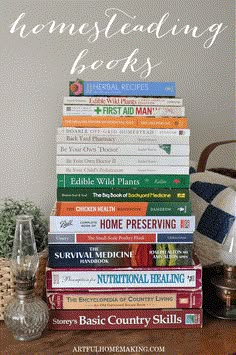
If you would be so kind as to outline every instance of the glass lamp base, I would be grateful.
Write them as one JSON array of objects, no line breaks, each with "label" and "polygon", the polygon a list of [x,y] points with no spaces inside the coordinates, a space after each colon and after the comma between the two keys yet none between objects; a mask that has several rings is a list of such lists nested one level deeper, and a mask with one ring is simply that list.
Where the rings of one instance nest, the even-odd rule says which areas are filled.
[{"label": "glass lamp base", "polygon": [[23,337],[25,336],[20,336],[13,334],[13,335],[16,340],[23,341],[30,341],[40,338],[42,336],[42,332],[38,334],[36,334],[33,336],[29,336]]},{"label": "glass lamp base", "polygon": [[20,294],[16,294],[16,296],[10,301],[5,310],[4,315],[4,319],[5,323],[9,330],[11,330],[15,339],[22,341],[30,341],[36,339],[40,337],[47,324],[49,316],[47,304],[43,300],[38,297],[31,294],[24,295]]}]

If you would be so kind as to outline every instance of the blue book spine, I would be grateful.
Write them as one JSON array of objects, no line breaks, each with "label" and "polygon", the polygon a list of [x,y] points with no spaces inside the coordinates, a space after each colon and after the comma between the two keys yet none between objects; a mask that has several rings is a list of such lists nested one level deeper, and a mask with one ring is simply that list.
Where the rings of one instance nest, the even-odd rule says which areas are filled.
[{"label": "blue book spine", "polygon": [[142,97],[149,96],[160,97],[158,96],[169,97],[176,97],[176,87],[174,82],[115,82],[111,81],[107,82],[103,81],[87,81],[78,80],[69,83],[69,96],[106,96],[104,95],[112,96],[138,96]]}]

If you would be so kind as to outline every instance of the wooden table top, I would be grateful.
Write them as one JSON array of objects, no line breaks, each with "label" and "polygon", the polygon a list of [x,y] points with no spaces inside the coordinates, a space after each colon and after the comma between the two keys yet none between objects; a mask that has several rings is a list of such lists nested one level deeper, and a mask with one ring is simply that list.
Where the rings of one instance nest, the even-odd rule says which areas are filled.
[{"label": "wooden table top", "polygon": [[[35,355],[40,354],[44,355],[59,354],[71,354],[78,353],[79,347],[85,346],[96,347],[102,346],[104,347],[113,346],[128,347],[135,346],[148,347],[142,352],[125,352],[128,354],[158,354],[151,347],[159,347],[159,354],[182,355],[228,355],[236,354],[236,322],[232,321],[216,319],[204,313],[204,326],[200,329],[171,329],[137,330],[78,331],[52,331],[46,330],[43,334],[41,338],[30,342],[21,342],[14,339],[11,333],[5,326],[3,321],[0,322],[0,354],[7,355]],[[94,348],[87,351],[80,350],[80,354],[110,354],[107,352]],[[121,352],[109,352],[112,354],[121,354]]]}]

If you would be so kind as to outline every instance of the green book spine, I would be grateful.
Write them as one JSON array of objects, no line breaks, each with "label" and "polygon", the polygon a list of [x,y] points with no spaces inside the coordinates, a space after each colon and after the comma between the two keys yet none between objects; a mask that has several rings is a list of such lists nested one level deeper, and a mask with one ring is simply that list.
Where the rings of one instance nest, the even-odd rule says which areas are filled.
[{"label": "green book spine", "polygon": [[149,216],[177,216],[190,215],[192,214],[191,201],[180,203],[182,202],[149,202],[148,204],[147,211],[146,215]]},{"label": "green book spine", "polygon": [[184,202],[189,201],[189,189],[157,188],[150,188],[85,188],[57,188],[57,201],[96,201],[105,202],[103,201],[112,202],[124,202],[128,201],[133,202],[144,202],[142,201],[151,202]]},{"label": "green book spine", "polygon": [[114,188],[129,188],[133,187],[146,188],[150,187],[167,188],[189,188],[189,175],[147,175],[148,174],[140,175],[119,175],[117,174],[108,176],[104,174],[90,174],[92,175],[86,174],[87,175],[79,174],[57,174],[57,187],[60,188],[107,188],[105,187]]}]

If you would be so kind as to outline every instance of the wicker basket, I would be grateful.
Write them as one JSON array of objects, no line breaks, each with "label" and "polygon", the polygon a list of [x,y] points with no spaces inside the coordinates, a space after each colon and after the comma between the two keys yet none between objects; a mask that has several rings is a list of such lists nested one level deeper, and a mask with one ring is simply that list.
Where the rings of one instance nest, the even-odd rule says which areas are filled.
[{"label": "wicker basket", "polygon": [[[208,159],[213,150],[219,146],[232,143],[236,143],[236,140],[228,140],[224,141],[221,141],[212,143],[207,146],[202,152],[199,159],[197,167],[197,172],[204,172],[206,169]],[[232,169],[220,167],[221,168],[212,168],[207,170],[218,173],[223,175],[228,176],[232,178],[236,178],[236,170],[234,169]]]},{"label": "wicker basket", "polygon": [[[15,295],[15,280],[11,270],[10,264],[10,260],[5,258],[0,258],[0,320],[4,320],[4,310],[11,297]],[[45,274],[48,257],[48,253],[47,249],[39,253],[39,265],[36,276],[35,290],[35,294],[43,298],[45,295]]]}]

